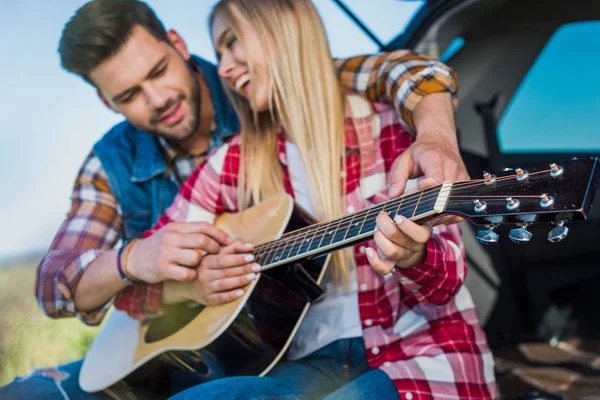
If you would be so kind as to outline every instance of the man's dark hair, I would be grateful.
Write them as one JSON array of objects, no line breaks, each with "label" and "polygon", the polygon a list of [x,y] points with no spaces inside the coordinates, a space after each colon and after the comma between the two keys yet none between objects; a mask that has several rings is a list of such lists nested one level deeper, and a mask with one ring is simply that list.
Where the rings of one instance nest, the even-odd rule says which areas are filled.
[{"label": "man's dark hair", "polygon": [[167,34],[163,25],[154,12],[147,4],[137,0],[93,0],[81,7],[64,27],[58,50],[63,68],[80,76],[87,81],[93,84],[89,77],[90,72],[101,63],[117,53],[130,36],[135,26],[141,26],[160,41],[168,41]]}]

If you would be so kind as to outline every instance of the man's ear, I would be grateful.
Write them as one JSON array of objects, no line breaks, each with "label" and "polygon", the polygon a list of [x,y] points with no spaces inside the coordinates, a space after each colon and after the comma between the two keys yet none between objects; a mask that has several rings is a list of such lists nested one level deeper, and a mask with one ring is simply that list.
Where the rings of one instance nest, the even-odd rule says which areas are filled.
[{"label": "man's ear", "polygon": [[103,95],[99,89],[96,90],[97,95],[104,105],[111,110],[115,112],[117,112],[111,105],[104,95]]},{"label": "man's ear", "polygon": [[167,36],[171,44],[175,49],[182,57],[187,62],[191,57],[189,52],[188,52],[186,44],[182,37],[175,31],[175,30],[171,29],[167,32]]}]

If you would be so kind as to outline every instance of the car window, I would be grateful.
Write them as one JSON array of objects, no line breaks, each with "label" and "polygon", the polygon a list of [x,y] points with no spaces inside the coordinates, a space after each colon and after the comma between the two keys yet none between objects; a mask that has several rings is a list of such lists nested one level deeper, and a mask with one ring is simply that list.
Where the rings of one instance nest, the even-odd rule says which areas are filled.
[{"label": "car window", "polygon": [[447,63],[451,59],[459,52],[463,49],[465,45],[465,41],[463,37],[457,37],[452,40],[448,46],[444,51],[440,57],[440,61]]},{"label": "car window", "polygon": [[523,153],[600,152],[600,76],[598,67],[600,60],[600,21],[565,24],[553,34],[522,82],[498,124],[498,138],[501,151],[505,153]]}]

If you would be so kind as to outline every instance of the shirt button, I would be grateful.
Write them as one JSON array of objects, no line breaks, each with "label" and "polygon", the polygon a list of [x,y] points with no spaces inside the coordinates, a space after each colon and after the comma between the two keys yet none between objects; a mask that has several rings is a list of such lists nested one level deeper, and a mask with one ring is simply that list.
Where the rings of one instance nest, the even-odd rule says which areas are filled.
[{"label": "shirt button", "polygon": [[343,169],[340,173],[340,177],[343,178],[345,178],[347,175],[346,171],[344,170]]},{"label": "shirt button", "polygon": [[373,347],[371,350],[372,354],[375,355],[379,354],[380,350],[378,347]]},{"label": "shirt button", "polygon": [[367,319],[366,321],[365,319],[365,325],[367,326],[371,326],[373,322],[371,319]]},{"label": "shirt button", "polygon": [[360,285],[360,290],[362,291],[366,291],[368,288],[367,284],[365,283],[364,283]]},{"label": "shirt button", "polygon": [[349,213],[353,213],[355,212],[355,208],[354,207],[350,205],[350,206],[347,207],[346,211]]},{"label": "shirt button", "polygon": [[408,400],[412,400],[413,398],[413,397],[412,393],[409,392],[405,394],[405,399]]},{"label": "shirt button", "polygon": [[385,368],[386,367],[387,367],[391,366],[391,362],[387,361],[383,364]]},{"label": "shirt button", "polygon": [[364,246],[360,246],[359,249],[360,254],[365,254],[366,247],[363,245]]}]

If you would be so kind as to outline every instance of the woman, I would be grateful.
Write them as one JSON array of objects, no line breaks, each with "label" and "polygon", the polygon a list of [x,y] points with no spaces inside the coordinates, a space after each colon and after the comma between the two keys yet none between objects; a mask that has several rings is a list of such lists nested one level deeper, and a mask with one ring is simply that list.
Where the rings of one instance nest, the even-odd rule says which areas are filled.
[{"label": "woman", "polygon": [[[395,158],[408,147],[413,137],[403,131],[395,110],[343,95],[337,82],[322,22],[310,0],[221,0],[210,16],[211,33],[219,62],[219,74],[232,97],[242,124],[241,134],[216,150],[188,181],[154,231],[171,221],[187,219],[192,212],[212,220],[220,213],[238,211],[284,191],[293,196],[298,204],[322,221],[386,200],[386,177]],[[264,377],[235,377],[208,382],[181,393],[174,398],[309,398],[346,399],[358,398],[445,399],[492,399],[495,391],[492,356],[478,322],[470,295],[462,284],[466,274],[458,226],[420,226],[401,216],[378,215],[374,241],[334,254],[331,272],[325,279],[326,297],[311,307],[288,351],[287,358]]]}]

